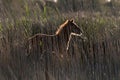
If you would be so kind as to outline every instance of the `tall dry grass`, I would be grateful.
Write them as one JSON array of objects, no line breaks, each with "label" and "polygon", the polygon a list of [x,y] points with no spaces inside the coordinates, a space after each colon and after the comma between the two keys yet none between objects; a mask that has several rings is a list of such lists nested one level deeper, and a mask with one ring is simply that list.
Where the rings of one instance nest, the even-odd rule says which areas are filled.
[{"label": "tall dry grass", "polygon": [[[0,24],[0,79],[5,80],[41,80],[39,79],[46,80],[46,76],[49,80],[119,80],[120,76],[120,63],[119,65],[120,59],[119,61],[120,57],[119,55],[120,51],[120,20],[119,16],[115,15],[111,13],[107,12],[107,10],[103,10],[103,12],[98,12],[91,10],[80,11],[74,12],[74,7],[72,9],[71,6],[72,0],[66,3],[69,3],[69,5],[67,8],[61,7],[58,6],[58,11],[55,10],[48,6],[43,6],[47,9],[44,12],[40,9],[38,5],[35,5],[30,2],[25,1],[20,3],[16,11],[15,7],[14,9],[9,3],[5,5],[10,6],[12,7],[6,7],[6,8],[2,10],[2,18]],[[83,29],[84,33],[88,39],[87,41],[83,41],[77,37],[73,37],[70,43],[69,56],[66,57],[61,59],[59,56],[48,53],[42,56],[42,57],[38,62],[35,58],[36,55],[28,57],[24,54],[26,54],[26,49],[25,44],[28,38],[33,35],[37,33],[40,33],[53,34],[61,23],[65,20],[70,18],[74,18],[75,22]],[[62,5],[66,5],[65,1]],[[21,11],[17,14],[17,10]],[[79,6],[74,6],[77,7],[78,9],[79,11]],[[65,9],[69,10],[68,11],[68,12],[64,10]],[[87,5],[83,5],[83,7],[85,6]],[[61,12],[62,10],[63,8],[63,12]],[[46,71],[47,68],[47,73]]]}]

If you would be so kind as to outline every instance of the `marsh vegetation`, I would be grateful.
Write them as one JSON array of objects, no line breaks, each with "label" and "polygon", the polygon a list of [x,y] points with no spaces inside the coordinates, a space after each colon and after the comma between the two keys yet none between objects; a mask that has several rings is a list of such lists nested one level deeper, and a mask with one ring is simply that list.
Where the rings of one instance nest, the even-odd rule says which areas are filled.
[{"label": "marsh vegetation", "polygon": [[[39,0],[0,0],[0,80],[119,80],[120,78],[120,2],[116,0],[107,1],[105,0],[58,0],[58,2],[50,1],[45,0],[43,5]],[[87,39],[86,42],[78,38],[80,37],[73,36],[70,42],[68,54],[70,56],[62,56],[56,53],[52,54],[48,51],[38,59],[36,59],[37,55],[36,54],[41,54],[38,52],[33,52],[35,54],[30,56],[26,56],[27,52],[26,51],[26,43],[28,39],[38,33],[49,34],[54,34],[60,25],[66,20],[70,20],[72,18],[80,28],[82,28]],[[60,39],[61,42],[64,39]]]}]

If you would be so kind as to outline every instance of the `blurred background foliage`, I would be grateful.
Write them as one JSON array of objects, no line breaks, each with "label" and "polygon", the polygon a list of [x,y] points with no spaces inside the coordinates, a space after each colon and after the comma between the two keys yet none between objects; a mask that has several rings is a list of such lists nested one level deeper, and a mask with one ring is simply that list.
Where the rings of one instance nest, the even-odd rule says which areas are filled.
[{"label": "blurred background foliage", "polygon": [[[2,0],[0,1],[1,7],[1,15],[3,12],[5,17],[5,14],[8,18],[8,16],[11,17],[26,16],[33,17],[32,15],[36,16],[36,15],[41,13],[41,16],[45,15],[46,14],[52,14],[50,15],[54,14],[55,16],[55,13],[58,14],[61,12],[62,13],[70,12],[85,11],[94,11],[105,12],[107,14],[113,13],[111,14],[115,15],[119,15],[120,1],[116,0],[109,0],[111,1],[107,0],[57,0],[59,1],[55,0],[58,2],[54,2],[54,0]],[[43,11],[43,15],[42,14]]]},{"label": "blurred background foliage", "polygon": [[[107,24],[107,20],[109,18],[112,23],[117,26],[120,24],[116,22],[119,22],[120,10],[120,1],[116,0],[56,0],[56,2],[53,0],[0,0],[0,19],[1,23],[9,23],[14,25],[17,23],[23,22],[23,24],[25,24],[29,25],[26,30],[30,30],[29,29],[27,29],[32,27],[35,22],[35,24],[37,23],[41,25],[41,27],[44,26],[57,26],[61,24],[59,23],[63,21],[66,19],[75,18],[73,19],[79,20],[79,19],[84,17],[90,19],[88,18],[93,18],[93,21],[92,23],[91,20],[87,20],[87,22],[91,24],[91,26],[96,26],[100,24],[100,26],[103,24]],[[78,23],[78,24],[82,24],[80,20]],[[94,22],[95,21],[99,22],[98,23]],[[109,22],[108,22],[109,25],[111,23]],[[36,30],[38,32],[35,32],[35,33],[39,32]],[[31,31],[27,32],[29,33]],[[82,20],[84,20],[83,18]],[[86,25],[85,23],[84,25]],[[29,26],[31,25],[31,27]],[[33,32],[34,34],[34,30]]]},{"label": "blurred background foliage", "polygon": [[[73,18],[78,25],[83,29],[85,35],[88,39],[88,42],[82,42],[75,40],[73,41],[77,41],[77,44],[74,44],[74,53],[78,53],[79,56],[75,57],[69,64],[67,62],[63,62],[64,66],[56,57],[55,59],[49,67],[53,68],[54,74],[56,73],[57,74],[64,69],[64,72],[66,72],[66,76],[68,74],[65,70],[71,70],[71,75],[72,74],[79,75],[75,72],[81,73],[82,77],[77,80],[99,80],[112,80],[119,80],[120,78],[120,67],[119,69],[120,63],[120,59],[119,55],[120,51],[120,1],[118,0],[0,0],[0,71],[0,79],[3,80],[9,80],[7,79],[1,78],[3,74],[6,78],[10,76],[10,74],[12,75],[14,79],[11,78],[11,80],[17,80],[16,78],[19,78],[19,80],[39,80],[39,78],[37,79],[31,79],[30,75],[41,74],[41,72],[39,68],[38,67],[38,63],[33,61],[25,56],[25,44],[28,38],[33,35],[37,33],[39,33],[54,34],[59,25],[61,25],[66,19],[70,19]],[[26,75],[28,77],[25,79]],[[57,66],[61,66],[61,68],[59,67]],[[62,80],[64,79],[60,79],[58,80]],[[8,72],[5,71],[8,70]],[[77,66],[72,66],[75,65]]]}]

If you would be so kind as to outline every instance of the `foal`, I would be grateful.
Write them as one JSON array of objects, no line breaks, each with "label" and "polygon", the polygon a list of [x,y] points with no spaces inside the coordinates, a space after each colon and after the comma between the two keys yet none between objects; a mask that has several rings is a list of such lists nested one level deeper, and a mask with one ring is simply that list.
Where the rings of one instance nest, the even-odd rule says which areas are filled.
[{"label": "foal", "polygon": [[83,32],[81,28],[80,30],[80,27],[72,20],[67,20],[61,25],[60,26],[54,35],[41,34],[39,33],[33,36],[28,39],[28,52],[29,54],[26,55],[30,55],[30,53],[34,53],[41,54],[45,53],[47,51],[51,53],[59,53],[61,54],[66,53],[67,50],[69,46],[69,42],[72,34],[75,33],[80,36],[81,36]]}]

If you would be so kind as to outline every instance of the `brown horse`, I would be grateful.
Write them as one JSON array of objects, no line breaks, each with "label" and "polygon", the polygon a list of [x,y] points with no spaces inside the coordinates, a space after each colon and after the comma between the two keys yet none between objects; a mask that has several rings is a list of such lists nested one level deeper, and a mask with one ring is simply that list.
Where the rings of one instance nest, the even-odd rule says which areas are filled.
[{"label": "brown horse", "polygon": [[80,27],[72,20],[67,20],[61,25],[60,26],[54,35],[40,34],[41,33],[36,34],[28,39],[28,46],[27,44],[28,48],[28,52],[27,52],[28,54],[26,55],[30,55],[30,53],[34,54],[38,53],[36,54],[41,54],[46,52],[47,51],[51,53],[58,53],[62,54],[66,52],[68,47],[69,47],[69,42],[72,34],[75,33],[76,33],[77,36],[81,36],[83,32],[81,28],[80,30]]}]

